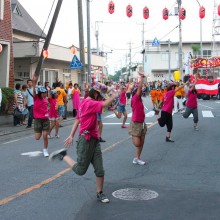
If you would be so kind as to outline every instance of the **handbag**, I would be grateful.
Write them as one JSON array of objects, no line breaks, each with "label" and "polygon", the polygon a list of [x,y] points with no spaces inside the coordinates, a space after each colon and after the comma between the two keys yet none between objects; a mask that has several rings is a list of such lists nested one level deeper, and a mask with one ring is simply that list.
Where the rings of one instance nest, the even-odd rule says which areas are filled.
[{"label": "handbag", "polygon": [[17,108],[15,108],[13,114],[15,117],[20,118],[22,116],[22,112]]}]

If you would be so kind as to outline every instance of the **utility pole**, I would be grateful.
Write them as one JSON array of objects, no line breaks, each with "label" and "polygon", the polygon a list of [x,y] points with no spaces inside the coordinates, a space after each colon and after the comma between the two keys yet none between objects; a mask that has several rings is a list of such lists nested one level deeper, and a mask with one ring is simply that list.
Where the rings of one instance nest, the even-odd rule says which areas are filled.
[{"label": "utility pole", "polygon": [[169,73],[168,71],[169,75],[168,73],[169,77],[169,82],[171,79],[171,64],[170,63],[171,59],[170,48],[170,39],[168,39],[168,69]]},{"label": "utility pole", "polygon": [[[181,77],[182,78],[183,78],[183,74],[182,59],[182,25],[181,20],[179,15],[179,69]],[[181,7],[182,1],[182,0],[177,0],[178,6],[178,10],[179,12]]]},{"label": "utility pole", "polygon": [[133,43],[129,42],[128,45],[129,43],[129,70],[128,79],[130,77],[131,73],[131,44]]},{"label": "utility pole", "polygon": [[87,66],[88,70],[87,68],[88,72],[88,83],[91,84],[91,53],[90,38],[90,0],[86,0],[87,4]]},{"label": "utility pole", "polygon": [[43,55],[43,51],[48,49],[51,39],[56,23],[59,13],[63,0],[59,0],[57,3],[57,4],[54,14],[53,18],[51,22],[49,30],[45,40],[44,46],[43,46],[39,60],[35,71],[34,75],[38,77],[40,74],[41,69],[44,61]]},{"label": "utility pole", "polygon": [[96,53],[97,51],[97,55],[99,55],[99,28],[98,23],[103,23],[103,21],[96,21],[95,24],[95,34],[97,46]]},{"label": "utility pole", "polygon": [[79,85],[81,86],[81,90],[82,90],[85,88],[83,87],[85,82],[86,82],[85,75],[85,57],[84,48],[85,50],[84,45],[84,39],[83,22],[83,13],[82,4],[82,0],[78,0],[78,14],[79,30],[79,39],[80,47],[79,45],[80,53],[80,60],[82,64],[81,75],[80,73],[79,82],[80,82]]},{"label": "utility pole", "polygon": [[143,53],[143,62],[142,60],[143,64],[142,63],[143,66],[143,73],[145,73],[145,68],[144,70],[145,64],[145,44],[144,31],[144,21],[143,24],[143,28],[142,39]]}]

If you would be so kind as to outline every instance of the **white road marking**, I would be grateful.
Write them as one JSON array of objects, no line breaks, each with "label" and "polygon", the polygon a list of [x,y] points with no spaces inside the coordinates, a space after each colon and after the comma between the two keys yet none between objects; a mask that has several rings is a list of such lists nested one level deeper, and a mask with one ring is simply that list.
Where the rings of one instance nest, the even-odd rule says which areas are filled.
[{"label": "white road marking", "polygon": [[19,141],[24,139],[33,138],[35,136],[31,135],[33,136],[24,137],[19,139],[17,139],[3,143],[2,142],[3,145],[8,144]]},{"label": "white road marking", "polygon": [[[152,117],[156,114],[155,113],[154,111],[151,111],[147,113],[146,112],[145,117]],[[116,117],[115,114],[112,114],[105,117],[106,118],[115,118]],[[129,118],[133,117],[132,116],[132,112],[130,113],[128,113],[127,116]]]},{"label": "white road marking", "polygon": [[143,107],[147,110],[149,109],[145,106]]},{"label": "white road marking", "polygon": [[211,109],[215,109],[214,108],[204,105],[203,105],[199,103],[200,106],[206,107]]},{"label": "white road marking", "polygon": [[44,152],[38,151],[33,151],[35,152],[31,152],[21,153],[22,157],[23,156],[35,157],[39,156]]},{"label": "white road marking", "polygon": [[211,111],[202,111],[202,114],[204,118],[208,118],[206,117],[210,118],[214,118],[214,116]]},{"label": "white road marking", "polygon": [[115,114],[112,114],[105,117],[106,118],[112,118],[116,117]]}]

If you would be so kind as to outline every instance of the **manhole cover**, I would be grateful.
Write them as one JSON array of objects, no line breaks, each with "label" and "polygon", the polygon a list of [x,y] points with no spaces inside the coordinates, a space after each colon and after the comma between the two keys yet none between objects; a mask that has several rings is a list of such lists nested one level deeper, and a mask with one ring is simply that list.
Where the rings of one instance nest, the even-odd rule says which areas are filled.
[{"label": "manhole cover", "polygon": [[116,198],[124,200],[128,200],[132,201],[139,200],[148,200],[153,199],[158,197],[160,195],[156,192],[151,190],[146,189],[134,188],[128,188],[126,189],[121,189],[113,192],[112,195]]}]

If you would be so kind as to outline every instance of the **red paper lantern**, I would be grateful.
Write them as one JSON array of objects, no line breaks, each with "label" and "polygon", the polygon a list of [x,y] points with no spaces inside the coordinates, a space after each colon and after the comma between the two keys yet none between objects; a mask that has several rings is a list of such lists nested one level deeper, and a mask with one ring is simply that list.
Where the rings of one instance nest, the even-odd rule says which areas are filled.
[{"label": "red paper lantern", "polygon": [[202,5],[199,10],[199,16],[202,20],[205,16],[205,9]]},{"label": "red paper lantern", "polygon": [[131,17],[133,12],[132,6],[129,4],[126,8],[126,13],[128,17]]},{"label": "red paper lantern", "polygon": [[149,17],[149,11],[148,7],[144,7],[143,10],[143,15],[144,19],[148,19]]},{"label": "red paper lantern", "polygon": [[43,50],[42,55],[44,58],[44,59],[48,58],[49,52],[48,54],[48,50]]},{"label": "red paper lantern", "polygon": [[166,20],[167,20],[169,16],[169,12],[167,8],[164,8],[162,12],[163,19]]},{"label": "red paper lantern", "polygon": [[182,7],[179,11],[179,18],[182,20],[184,20],[186,16],[186,10],[183,8]]},{"label": "red paper lantern", "polygon": [[110,1],[108,5],[108,10],[110,14],[113,14],[114,12],[115,6],[113,1]]},{"label": "red paper lantern", "polygon": [[220,5],[218,5],[218,14],[220,17]]},{"label": "red paper lantern", "polygon": [[71,53],[74,54],[75,54],[77,50],[76,49],[73,45],[71,48]]},{"label": "red paper lantern", "polygon": [[3,48],[1,44],[0,45],[0,54],[2,52]]}]

